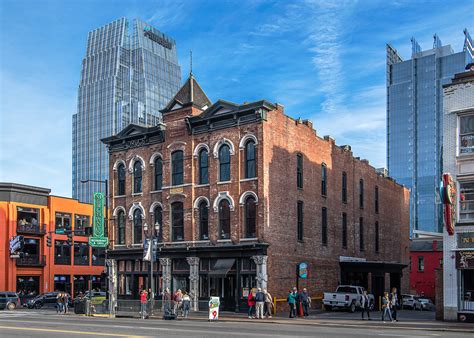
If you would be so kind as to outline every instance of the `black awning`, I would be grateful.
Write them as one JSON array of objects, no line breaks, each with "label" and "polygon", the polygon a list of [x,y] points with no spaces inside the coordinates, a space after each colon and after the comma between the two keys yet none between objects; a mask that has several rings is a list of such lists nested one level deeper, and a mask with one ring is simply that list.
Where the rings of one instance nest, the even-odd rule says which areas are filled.
[{"label": "black awning", "polygon": [[347,272],[373,272],[396,273],[401,273],[403,269],[407,267],[406,264],[387,262],[363,261],[342,261],[340,263],[341,269]]},{"label": "black awning", "polygon": [[236,259],[232,258],[230,259],[218,259],[214,265],[213,269],[208,273],[208,276],[221,277],[225,277],[234,264]]}]

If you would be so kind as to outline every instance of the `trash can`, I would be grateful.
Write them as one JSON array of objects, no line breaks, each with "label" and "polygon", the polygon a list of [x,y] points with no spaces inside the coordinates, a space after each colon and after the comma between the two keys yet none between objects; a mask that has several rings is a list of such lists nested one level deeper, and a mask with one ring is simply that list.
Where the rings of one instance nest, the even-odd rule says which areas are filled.
[{"label": "trash can", "polygon": [[76,299],[74,303],[74,313],[77,314],[86,314],[87,307],[86,306],[87,304],[85,299]]}]

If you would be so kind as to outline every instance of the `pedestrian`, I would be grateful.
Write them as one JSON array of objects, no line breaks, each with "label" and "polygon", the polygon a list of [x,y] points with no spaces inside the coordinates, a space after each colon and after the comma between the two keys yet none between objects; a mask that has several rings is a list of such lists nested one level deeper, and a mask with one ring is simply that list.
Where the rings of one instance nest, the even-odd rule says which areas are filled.
[{"label": "pedestrian", "polygon": [[184,292],[183,295],[182,301],[183,315],[184,318],[188,318],[190,307],[190,303],[191,299],[188,293]]},{"label": "pedestrian", "polygon": [[63,294],[62,300],[63,304],[63,308],[64,314],[66,314],[68,313],[68,309],[70,297],[68,293],[66,292],[64,293]]},{"label": "pedestrian", "polygon": [[268,318],[272,318],[273,306],[273,302],[271,294],[265,289],[263,291],[265,298],[264,303],[265,301],[264,308],[264,316],[266,316]]},{"label": "pedestrian", "polygon": [[385,315],[388,315],[390,321],[393,321],[391,313],[391,308],[390,310],[391,303],[390,301],[388,292],[384,292],[384,296],[382,299],[382,321],[385,322]]},{"label": "pedestrian", "polygon": [[56,304],[57,314],[62,314],[63,310],[62,292],[58,292],[58,293],[56,297]]},{"label": "pedestrian", "polygon": [[289,312],[289,318],[294,318],[296,315],[296,297],[294,291],[295,290],[290,290],[287,297],[287,302],[289,306],[290,311]]},{"label": "pedestrian", "polygon": [[265,300],[265,296],[261,288],[258,288],[255,296],[256,318],[259,319],[263,319],[263,313]]},{"label": "pedestrian", "polygon": [[181,290],[179,288],[175,293],[173,298],[174,302],[174,313],[177,317],[178,315],[178,313],[181,308],[182,303],[182,299],[183,295]]},{"label": "pedestrian", "polygon": [[311,302],[311,298],[310,298],[306,288],[303,288],[303,290],[299,295],[299,299],[302,305],[303,309],[303,314],[305,317],[309,315],[309,310]]},{"label": "pedestrian", "polygon": [[148,292],[144,289],[143,289],[140,294],[140,298],[141,312],[140,310],[141,318],[144,319],[145,319],[147,315],[147,310]]},{"label": "pedestrian", "polygon": [[250,319],[254,318],[253,315],[254,308],[255,306],[255,302],[253,293],[253,289],[249,292],[247,301],[248,303],[248,318]]},{"label": "pedestrian", "polygon": [[370,320],[370,300],[366,290],[364,290],[362,295],[361,298],[362,317],[363,320],[364,318],[364,314],[367,313],[368,320]]},{"label": "pedestrian", "polygon": [[398,304],[399,306],[398,299],[397,288],[393,287],[392,290],[392,291],[389,297],[391,303],[391,307],[392,317],[394,321],[398,322],[397,315],[397,310]]},{"label": "pedestrian", "polygon": [[162,295],[163,307],[163,311],[165,316],[167,316],[171,315],[171,297],[169,288],[165,288],[165,289]]}]

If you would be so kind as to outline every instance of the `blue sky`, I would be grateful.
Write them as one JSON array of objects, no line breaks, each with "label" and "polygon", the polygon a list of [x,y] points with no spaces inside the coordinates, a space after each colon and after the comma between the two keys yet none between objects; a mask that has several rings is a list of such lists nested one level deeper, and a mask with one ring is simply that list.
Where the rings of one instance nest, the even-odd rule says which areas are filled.
[{"label": "blue sky", "polygon": [[410,37],[415,36],[424,50],[432,47],[434,33],[438,34],[444,44],[451,44],[455,52],[462,49],[464,27],[474,33],[474,1],[370,1],[201,1],[168,1],[14,0],[1,0],[0,5],[0,180],[49,187],[55,195],[71,196],[71,119],[76,110],[76,100],[81,64],[89,31],[121,17],[141,18],[176,39],[184,81],[189,69],[189,50],[193,49],[193,72],[211,100],[222,99],[238,102],[265,99],[283,104],[289,116],[312,119],[318,135],[332,135],[338,144],[351,144],[355,155],[366,158],[376,167],[386,166],[385,84],[385,43],[391,43],[405,59],[411,57]]}]

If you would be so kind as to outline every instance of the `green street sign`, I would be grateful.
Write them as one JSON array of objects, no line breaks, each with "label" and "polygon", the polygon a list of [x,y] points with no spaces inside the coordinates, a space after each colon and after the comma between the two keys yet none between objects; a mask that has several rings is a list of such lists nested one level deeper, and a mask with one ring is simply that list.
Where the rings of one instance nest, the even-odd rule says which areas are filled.
[{"label": "green street sign", "polygon": [[105,247],[109,244],[108,238],[104,236],[104,195],[101,193],[94,193],[93,219],[93,235],[89,239],[89,245],[92,247]]},{"label": "green street sign", "polygon": [[65,234],[65,229],[63,228],[58,228],[60,229],[55,229],[55,234]]}]

